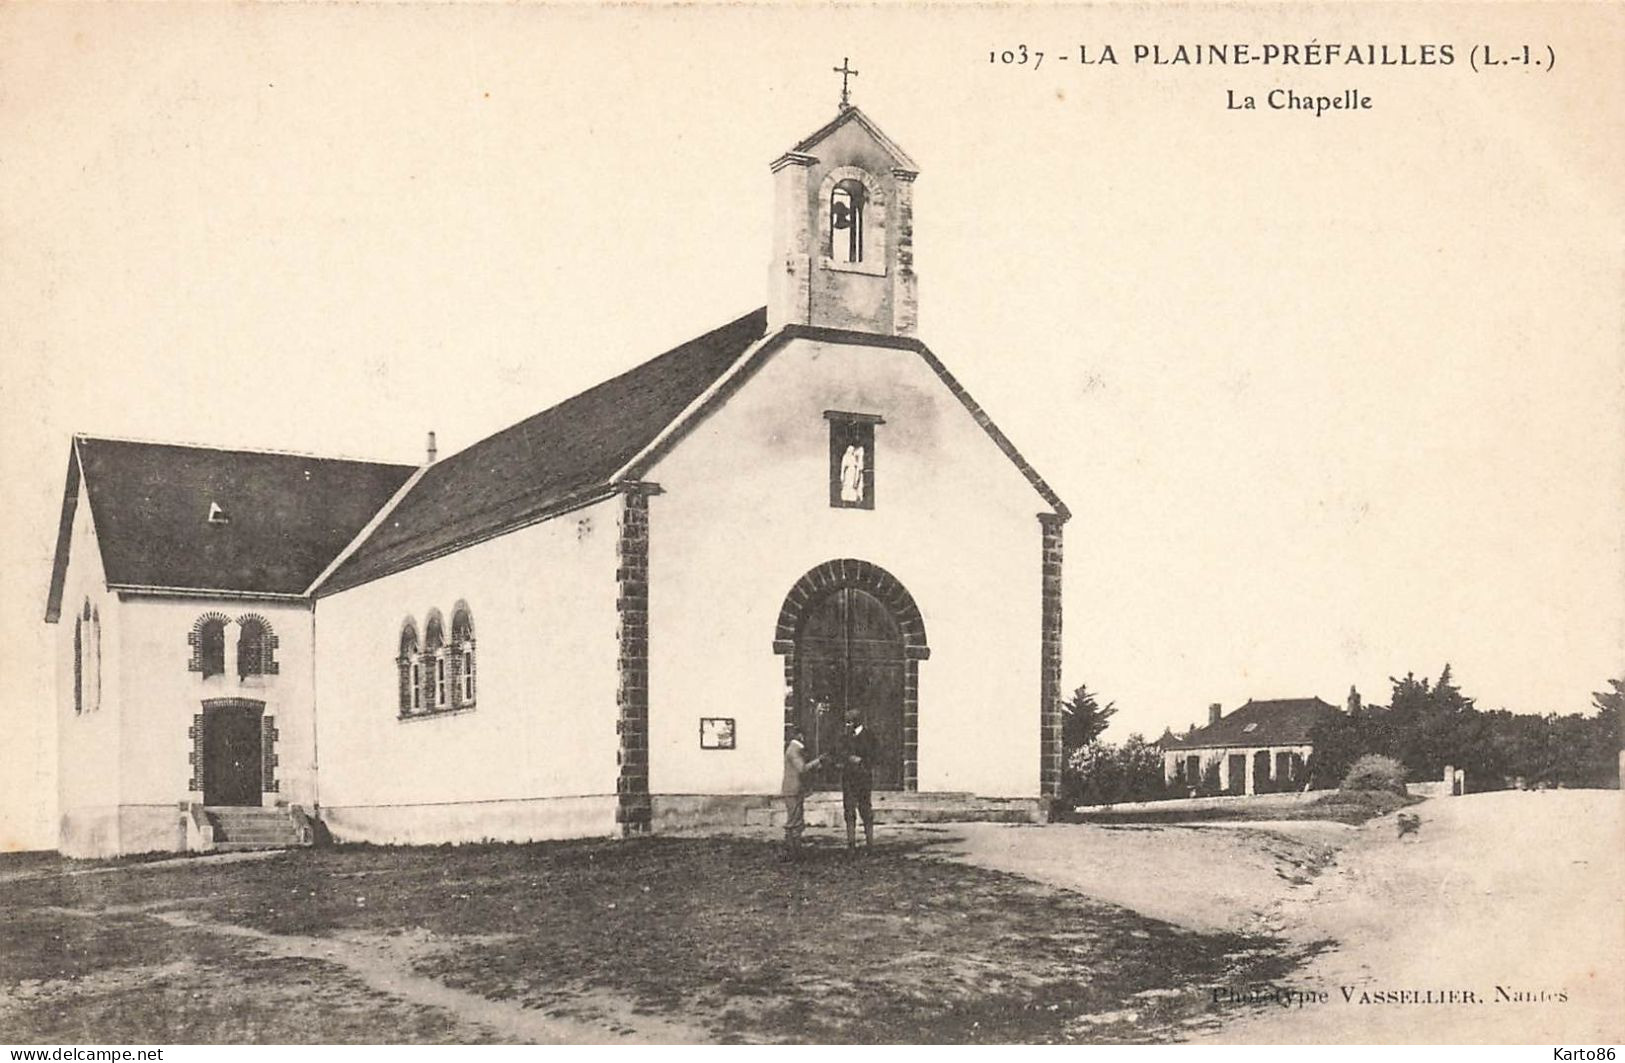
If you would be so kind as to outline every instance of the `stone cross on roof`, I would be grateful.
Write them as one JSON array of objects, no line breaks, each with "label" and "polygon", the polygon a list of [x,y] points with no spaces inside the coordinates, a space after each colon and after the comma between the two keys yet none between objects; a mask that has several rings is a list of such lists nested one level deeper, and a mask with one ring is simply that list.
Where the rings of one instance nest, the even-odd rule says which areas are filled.
[{"label": "stone cross on roof", "polygon": [[842,90],[840,104],[840,110],[845,111],[851,107],[849,95],[848,79],[852,76],[857,76],[859,72],[849,68],[849,57],[843,57],[843,65],[839,68],[832,68],[832,72],[840,73],[842,77]]}]

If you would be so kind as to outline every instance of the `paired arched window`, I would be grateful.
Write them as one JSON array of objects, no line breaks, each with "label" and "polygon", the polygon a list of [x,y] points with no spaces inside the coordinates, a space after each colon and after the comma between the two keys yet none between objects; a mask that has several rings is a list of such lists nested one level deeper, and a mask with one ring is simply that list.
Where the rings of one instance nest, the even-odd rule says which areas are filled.
[{"label": "paired arched window", "polygon": [[445,648],[443,621],[438,609],[431,609],[425,624],[424,647],[425,680],[424,705],[434,709],[447,708],[447,690],[444,652]]},{"label": "paired arched window", "polygon": [[196,648],[198,667],[205,679],[225,673],[225,654],[227,618],[220,615],[212,615],[202,618],[196,630],[197,637]]},{"label": "paired arched window", "polygon": [[269,622],[259,614],[244,614],[234,622],[224,614],[212,612],[198,617],[189,636],[192,653],[189,670],[200,673],[206,679],[227,673],[228,645],[235,634],[235,655],[237,675],[241,678],[275,675],[279,670],[276,655],[278,640]]},{"label": "paired arched window", "polygon": [[277,675],[278,667],[274,654],[277,643],[276,637],[267,621],[262,617],[251,614],[238,619],[237,670],[240,678],[258,675]]},{"label": "paired arched window", "polygon": [[404,621],[401,629],[397,662],[399,674],[399,709],[402,716],[421,711],[421,665],[419,657],[420,645],[415,621],[409,617]]},{"label": "paired arched window", "polygon": [[470,708],[475,700],[475,667],[472,615],[466,603],[459,601],[453,610],[449,641],[442,613],[432,608],[426,617],[420,643],[415,620],[409,617],[402,624],[397,662],[399,682],[399,709],[402,716]]},{"label": "paired arched window", "polygon": [[475,701],[475,670],[473,625],[470,611],[465,603],[459,602],[454,609],[452,620],[452,643],[456,693],[459,703],[468,706]]}]

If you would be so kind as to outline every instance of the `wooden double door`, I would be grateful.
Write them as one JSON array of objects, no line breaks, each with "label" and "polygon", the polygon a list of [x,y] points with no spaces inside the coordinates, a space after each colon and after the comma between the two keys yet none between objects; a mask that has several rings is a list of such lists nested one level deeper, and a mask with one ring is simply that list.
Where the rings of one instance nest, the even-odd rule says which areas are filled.
[{"label": "wooden double door", "polygon": [[[898,624],[884,603],[864,590],[841,587],[809,606],[796,642],[796,699],[809,757],[821,756],[834,750],[841,736],[846,710],[855,707],[876,741],[877,754],[872,766],[872,786],[876,789],[902,789],[904,785],[903,715],[905,668],[904,642]],[[833,759],[812,775],[813,788],[839,788],[840,772]]]}]

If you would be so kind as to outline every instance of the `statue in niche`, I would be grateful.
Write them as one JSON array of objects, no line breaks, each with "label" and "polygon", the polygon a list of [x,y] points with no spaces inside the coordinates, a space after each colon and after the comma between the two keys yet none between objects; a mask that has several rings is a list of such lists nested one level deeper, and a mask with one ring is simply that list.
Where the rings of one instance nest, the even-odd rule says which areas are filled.
[{"label": "statue in niche", "polygon": [[840,464],[840,497],[843,502],[858,503],[864,501],[864,487],[865,451],[863,447],[853,444],[846,447]]}]

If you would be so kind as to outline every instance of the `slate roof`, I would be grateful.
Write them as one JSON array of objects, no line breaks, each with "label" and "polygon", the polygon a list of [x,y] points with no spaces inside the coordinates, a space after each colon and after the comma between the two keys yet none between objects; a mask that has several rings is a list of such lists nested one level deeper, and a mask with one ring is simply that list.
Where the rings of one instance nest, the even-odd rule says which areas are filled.
[{"label": "slate roof", "polygon": [[1310,744],[1310,731],[1318,722],[1340,712],[1336,707],[1316,697],[1295,699],[1251,700],[1219,720],[1176,739],[1174,748],[1189,749],[1234,746],[1294,745]]},{"label": "slate roof", "polygon": [[558,506],[608,490],[609,480],[711,386],[766,332],[766,310],[760,308],[429,466],[407,495],[321,585],[320,595],[349,588],[532,521]]},{"label": "slate roof", "polygon": [[[279,453],[81,437],[75,437],[70,459],[46,618],[58,616],[82,474],[109,585],[300,596],[415,471],[413,466]],[[227,522],[209,523],[210,506],[218,504]]]},{"label": "slate roof", "polygon": [[[917,352],[1063,520],[1070,511],[929,349],[920,340],[790,324],[768,337],[766,309],[758,309],[425,468],[173,445],[77,438],[78,460],[70,464],[47,619],[58,615],[81,463],[85,469],[110,583],[168,588],[320,596],[338,592],[589,503],[632,481],[688,428],[717,407],[764,360],[792,339],[895,347]],[[207,519],[211,501],[220,503],[232,523],[212,526]]]}]

